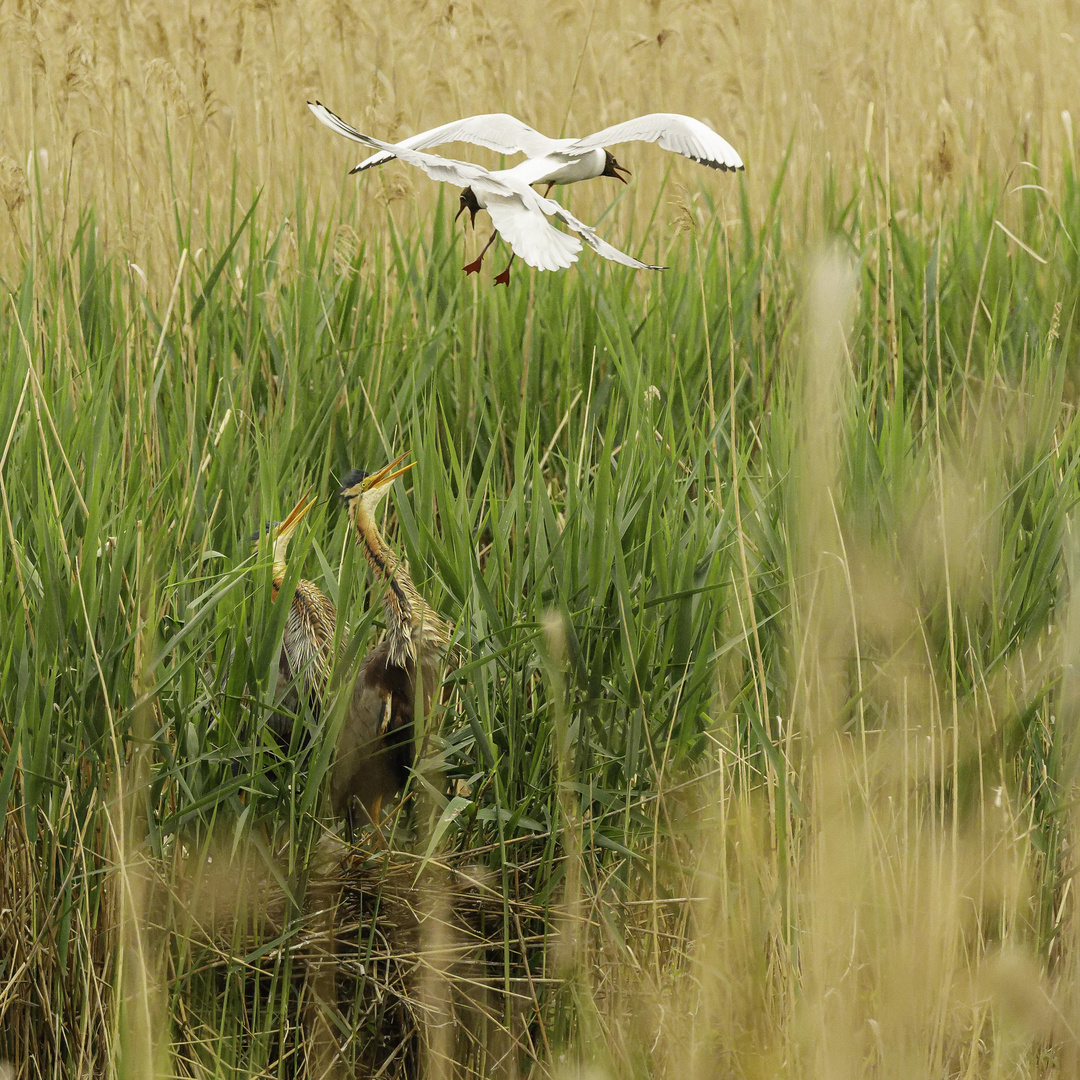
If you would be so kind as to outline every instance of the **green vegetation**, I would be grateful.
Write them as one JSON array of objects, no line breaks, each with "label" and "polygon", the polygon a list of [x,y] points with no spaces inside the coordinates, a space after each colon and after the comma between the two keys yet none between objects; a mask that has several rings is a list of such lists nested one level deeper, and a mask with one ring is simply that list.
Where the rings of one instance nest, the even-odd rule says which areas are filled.
[{"label": "green vegetation", "polygon": [[[173,290],[156,301],[86,211],[69,241],[40,223],[0,318],[0,613],[0,811],[0,1055],[41,1076],[157,1068],[185,1075],[293,1075],[299,1053],[317,1053],[301,946],[311,931],[310,854],[327,842],[322,790],[337,709],[304,718],[311,744],[284,758],[259,724],[273,700],[283,616],[248,537],[311,486],[326,497],[293,541],[291,573],[316,580],[352,627],[352,659],[376,639],[378,615],[334,492],[339,474],[410,451],[417,464],[391,505],[390,532],[425,595],[456,625],[461,661],[392,845],[435,861],[488,868],[496,894],[477,968],[433,968],[453,980],[492,979],[488,1019],[520,1044],[500,1065],[489,1041],[453,1051],[475,1075],[596,1065],[603,1075],[833,1075],[843,1065],[878,1075],[1054,1075],[1077,1056],[1077,918],[1073,895],[1077,614],[1066,602],[1076,547],[1075,317],[1080,276],[1080,188],[1067,168],[1062,190],[967,191],[946,211],[886,192],[883,180],[848,193],[827,182],[801,233],[775,190],[767,213],[722,225],[705,204],[671,250],[665,275],[632,275],[586,255],[568,274],[517,274],[506,291],[461,275],[462,245],[446,214],[342,254],[344,223],[298,210],[284,223],[237,197],[226,218],[198,225],[215,243],[199,253],[190,218],[176,217]],[[155,895],[152,877],[176,892],[190,862],[251,849],[264,850],[294,911],[264,940],[237,921],[230,944],[209,944]],[[369,952],[365,977],[347,980],[337,1031],[349,1060],[371,1053],[372,1026],[347,1041],[347,999],[376,977]],[[826,239],[853,268],[854,310],[837,341],[845,275],[812,254]],[[420,1058],[439,1076],[439,1040],[427,1035]],[[251,888],[240,869],[221,889]],[[368,836],[369,868],[387,866]]]}]

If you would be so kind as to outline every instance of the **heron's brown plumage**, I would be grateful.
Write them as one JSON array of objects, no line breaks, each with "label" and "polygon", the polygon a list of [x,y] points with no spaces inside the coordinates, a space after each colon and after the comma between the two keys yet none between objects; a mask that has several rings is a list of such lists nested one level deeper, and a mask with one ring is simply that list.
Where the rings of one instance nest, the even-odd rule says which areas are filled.
[{"label": "heron's brown plumage", "polygon": [[[300,712],[301,692],[314,715],[318,715],[331,671],[336,658],[333,647],[336,625],[336,611],[332,602],[311,580],[299,579],[289,603],[279,659],[278,696],[286,713],[276,713],[270,721],[275,733],[284,744],[290,742],[294,717]],[[287,573],[287,548],[293,532],[315,501],[305,494],[281,524],[273,528],[273,598],[276,603]],[[339,644],[339,654],[345,643],[343,639]],[[286,690],[291,683],[294,688],[291,693]]]},{"label": "heron's brown plumage", "polygon": [[381,803],[397,794],[406,782],[414,755],[414,725],[416,709],[416,672],[420,671],[423,714],[428,716],[449,650],[452,629],[417,592],[405,563],[384,543],[373,513],[398,473],[391,473],[400,458],[372,476],[353,471],[343,482],[342,490],[359,544],[371,568],[386,583],[382,598],[388,634],[362,662],[339,738],[331,784],[332,803],[337,813],[346,813],[354,800],[359,800],[370,818],[377,819]]},{"label": "heron's brown plumage", "polygon": [[[353,800],[358,800],[370,817],[375,818],[380,804],[393,798],[404,786],[414,759],[415,665],[398,666],[391,661],[389,640],[382,640],[362,662],[339,738],[331,784],[331,799],[336,813],[345,815]],[[435,693],[436,669],[430,664],[421,666],[425,716],[430,708]]]},{"label": "heron's brown plumage", "polygon": [[[299,678],[307,692],[308,702],[317,716],[335,659],[333,644],[336,626],[336,610],[331,600],[311,581],[299,579],[286,619],[279,662],[279,684]],[[339,654],[344,645],[343,639],[339,646]],[[275,587],[280,589],[280,581],[275,581]]]}]

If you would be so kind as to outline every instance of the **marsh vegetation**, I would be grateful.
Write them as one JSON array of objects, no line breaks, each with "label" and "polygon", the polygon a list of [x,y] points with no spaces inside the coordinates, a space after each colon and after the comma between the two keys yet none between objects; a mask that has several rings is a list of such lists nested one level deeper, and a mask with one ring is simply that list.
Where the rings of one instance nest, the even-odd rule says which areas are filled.
[{"label": "marsh vegetation", "polygon": [[[1080,613],[1070,594],[1080,566],[1076,336],[1080,195],[1069,107],[1080,100],[1073,5],[1061,2],[862,4],[608,2],[516,5],[321,2],[113,3],[0,5],[0,70],[8,105],[0,132],[0,868],[0,1056],[24,1076],[1031,1076],[1071,1076],[1080,1058],[1080,917],[1076,898]],[[325,780],[341,705],[304,713],[290,752],[268,736],[284,617],[248,538],[311,487],[324,497],[292,541],[289,573],[316,581],[350,628],[339,681],[380,630],[377,600],[333,492],[348,467],[383,465],[407,449],[417,463],[390,501],[385,530],[429,602],[453,623],[460,660],[427,724],[420,767],[384,846],[340,835],[327,813]],[[745,157],[746,176],[714,176],[643,145],[621,158],[636,174],[628,189],[579,184],[564,198],[613,242],[669,271],[640,276],[588,256],[565,274],[520,273],[505,291],[460,273],[479,242],[451,224],[457,197],[394,165],[346,179],[356,155],[313,123],[304,101],[316,96],[388,138],[463,114],[504,108],[554,136],[663,107],[709,120]]]}]

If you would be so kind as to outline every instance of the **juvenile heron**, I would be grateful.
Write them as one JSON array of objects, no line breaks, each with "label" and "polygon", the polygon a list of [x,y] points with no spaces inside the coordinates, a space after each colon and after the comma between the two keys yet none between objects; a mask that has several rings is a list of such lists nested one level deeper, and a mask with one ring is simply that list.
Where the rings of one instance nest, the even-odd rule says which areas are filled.
[{"label": "juvenile heron", "polygon": [[362,662],[339,737],[331,781],[331,795],[334,812],[343,816],[357,799],[369,819],[377,825],[382,803],[394,797],[404,786],[414,759],[414,724],[418,677],[422,693],[423,715],[429,714],[450,644],[451,628],[418,594],[404,562],[385,544],[375,520],[375,512],[396,478],[413,466],[398,467],[405,454],[372,475],[354,468],[343,479],[341,489],[357,539],[373,572],[386,583],[382,599],[388,634]]},{"label": "juvenile heron", "polygon": [[[278,698],[282,696],[287,686],[294,685],[293,691],[285,695],[283,703],[284,712],[274,713],[269,722],[276,736],[285,746],[289,746],[295,716],[299,714],[300,698],[296,688],[303,692],[313,714],[318,715],[334,659],[333,643],[336,624],[336,610],[331,600],[311,581],[299,578],[289,603],[278,666]],[[305,494],[281,523],[267,525],[266,530],[273,543],[272,596],[275,603],[287,573],[287,547],[296,529],[316,501]]]}]

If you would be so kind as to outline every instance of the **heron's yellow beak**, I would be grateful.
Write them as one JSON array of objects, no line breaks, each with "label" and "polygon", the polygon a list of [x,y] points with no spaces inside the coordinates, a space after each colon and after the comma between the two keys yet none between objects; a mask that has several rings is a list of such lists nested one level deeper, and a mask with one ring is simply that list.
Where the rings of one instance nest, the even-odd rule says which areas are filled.
[{"label": "heron's yellow beak", "polygon": [[395,471],[395,467],[407,457],[408,451],[380,470],[366,478],[363,482],[364,493],[377,490],[387,486],[415,466],[416,462],[412,462]]},{"label": "heron's yellow beak", "polygon": [[275,539],[275,550],[280,545],[287,544],[297,526],[308,513],[317,500],[309,489],[302,497],[278,527]]}]

